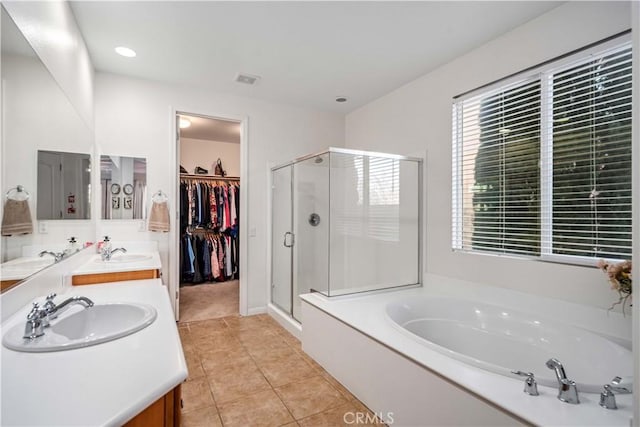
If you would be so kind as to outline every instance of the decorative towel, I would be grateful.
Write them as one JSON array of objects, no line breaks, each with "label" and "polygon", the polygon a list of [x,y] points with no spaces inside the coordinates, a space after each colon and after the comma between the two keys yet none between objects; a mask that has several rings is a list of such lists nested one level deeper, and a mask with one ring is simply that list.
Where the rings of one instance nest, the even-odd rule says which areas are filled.
[{"label": "decorative towel", "polygon": [[169,232],[169,213],[168,206],[166,201],[162,202],[153,202],[149,218],[149,222],[148,227],[149,231],[165,232]]},{"label": "decorative towel", "polygon": [[33,233],[33,227],[31,215],[27,200],[21,200],[7,199],[4,208],[1,229],[1,234],[4,236],[23,234],[29,234]]}]

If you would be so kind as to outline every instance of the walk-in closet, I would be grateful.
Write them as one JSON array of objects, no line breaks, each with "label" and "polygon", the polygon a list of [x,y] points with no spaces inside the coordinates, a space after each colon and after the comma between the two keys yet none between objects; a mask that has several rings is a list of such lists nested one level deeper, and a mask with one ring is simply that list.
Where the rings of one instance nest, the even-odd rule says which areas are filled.
[{"label": "walk-in closet", "polygon": [[217,318],[237,314],[239,310],[240,246],[239,230],[241,181],[240,176],[240,123],[194,115],[179,114],[180,137],[178,142],[180,167],[179,186],[179,215],[180,237],[179,241],[180,271],[180,321],[185,322]]}]

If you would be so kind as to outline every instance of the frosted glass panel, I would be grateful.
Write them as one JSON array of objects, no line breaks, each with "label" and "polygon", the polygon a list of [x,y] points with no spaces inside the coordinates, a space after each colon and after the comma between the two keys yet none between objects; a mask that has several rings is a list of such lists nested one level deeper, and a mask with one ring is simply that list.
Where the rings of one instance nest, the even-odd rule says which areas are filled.
[{"label": "frosted glass panel", "polygon": [[361,154],[356,155],[332,152],[330,174],[330,284],[329,295],[336,295],[419,283],[419,162]]}]

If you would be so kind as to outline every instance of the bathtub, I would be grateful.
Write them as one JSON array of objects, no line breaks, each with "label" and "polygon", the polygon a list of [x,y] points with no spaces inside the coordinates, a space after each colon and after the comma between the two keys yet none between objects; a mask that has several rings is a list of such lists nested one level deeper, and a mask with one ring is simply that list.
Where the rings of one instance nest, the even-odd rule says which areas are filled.
[{"label": "bathtub", "polygon": [[[600,391],[616,376],[632,376],[631,342],[633,319],[606,310],[426,273],[424,287],[331,298],[315,293],[302,295],[302,349],[371,409],[394,426],[441,425],[472,426],[556,425],[573,426],[599,425],[629,427],[636,399],[633,394],[617,394],[618,410],[606,410],[599,405]],[[549,357],[562,361],[569,379],[577,381],[580,404],[570,405],[557,399],[558,387],[554,372],[544,366]],[[523,394],[524,378],[511,375],[511,369],[533,372],[538,382],[539,397]]]},{"label": "bathtub", "polygon": [[485,303],[450,297],[413,296],[394,300],[386,304],[386,315],[395,327],[428,347],[453,358],[484,370],[507,376],[516,377],[511,371],[533,372],[539,385],[556,386],[557,382],[554,372],[544,365],[548,359],[555,358],[562,362],[569,379],[575,380],[580,393],[600,393],[605,385],[617,376],[633,378],[632,351],[595,333],[536,315]]}]

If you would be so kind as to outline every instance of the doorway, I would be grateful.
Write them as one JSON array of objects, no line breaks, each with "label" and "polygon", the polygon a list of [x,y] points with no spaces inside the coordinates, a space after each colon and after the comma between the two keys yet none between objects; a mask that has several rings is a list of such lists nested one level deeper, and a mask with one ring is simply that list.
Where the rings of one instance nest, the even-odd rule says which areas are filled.
[{"label": "doorway", "polygon": [[176,156],[178,172],[176,197],[177,231],[173,275],[178,287],[176,294],[176,318],[183,322],[199,321],[237,315],[246,310],[246,304],[242,305],[244,290],[244,267],[243,256],[246,252],[240,230],[246,216],[242,182],[246,152],[243,148],[243,120],[238,120],[176,111]]}]

